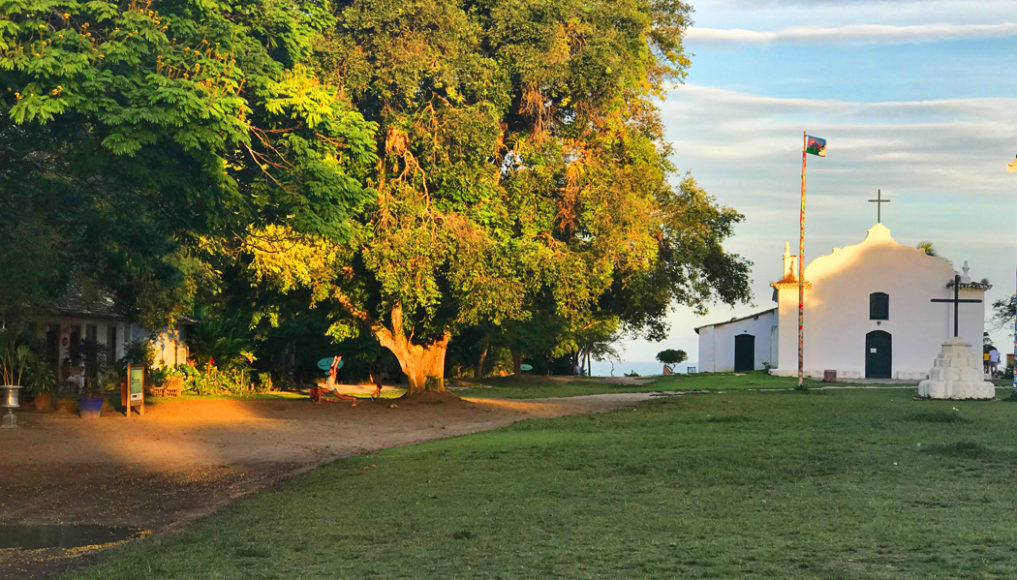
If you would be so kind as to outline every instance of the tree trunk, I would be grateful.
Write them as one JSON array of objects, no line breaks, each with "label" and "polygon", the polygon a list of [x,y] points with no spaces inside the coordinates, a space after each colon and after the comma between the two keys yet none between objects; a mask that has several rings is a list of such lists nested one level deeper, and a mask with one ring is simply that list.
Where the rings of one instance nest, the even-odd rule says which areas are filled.
[{"label": "tree trunk", "polygon": [[450,335],[446,333],[441,339],[431,341],[423,345],[413,343],[412,336],[407,336],[402,326],[402,315],[401,306],[394,306],[391,313],[392,323],[391,329],[379,324],[373,325],[372,330],[382,347],[389,349],[396,357],[403,372],[409,380],[408,396],[415,396],[427,391],[444,392],[444,364]]},{"label": "tree trunk", "polygon": [[489,339],[485,338],[483,348],[476,366],[474,377],[476,379],[482,379],[484,376],[484,368],[489,348]]}]

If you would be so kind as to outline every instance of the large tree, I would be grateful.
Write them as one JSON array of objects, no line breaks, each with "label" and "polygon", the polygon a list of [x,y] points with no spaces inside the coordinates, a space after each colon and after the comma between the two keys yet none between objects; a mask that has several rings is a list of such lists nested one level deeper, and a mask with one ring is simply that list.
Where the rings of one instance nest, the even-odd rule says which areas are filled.
[{"label": "large tree", "polygon": [[367,327],[399,360],[410,381],[410,393],[442,388],[444,357],[449,342],[462,328],[480,323],[488,327],[553,317],[573,336],[612,320],[659,335],[668,306],[675,302],[697,306],[715,297],[730,301],[747,296],[747,263],[724,252],[720,244],[740,215],[715,205],[690,179],[675,191],[670,182],[674,174],[655,104],[669,82],[682,78],[687,62],[680,45],[689,7],[679,2],[641,0],[604,2],[535,0],[474,2],[361,0],[340,3],[338,23],[317,55],[321,77],[340,86],[360,112],[377,125],[377,163],[368,181],[377,198],[357,220],[359,231],[351,245],[290,229],[266,228],[255,233],[276,243],[269,247],[252,247],[252,271],[286,289],[311,286],[315,299],[336,308],[336,335],[346,335]]},{"label": "large tree", "polygon": [[[447,343],[465,327],[477,325],[523,329],[512,341],[525,340],[526,328],[559,328],[563,336],[543,337],[552,350],[612,323],[659,336],[671,304],[700,306],[710,299],[738,300],[746,294],[746,262],[724,253],[721,244],[740,215],[718,206],[689,179],[676,186],[655,102],[688,65],[680,42],[690,8],[672,0],[390,1],[261,0],[240,5],[215,0],[138,3],[9,0],[0,4],[0,71],[3,145],[18,160],[2,168],[20,187],[8,193],[7,206],[31,199],[25,224],[46,219],[45,204],[63,200],[71,217],[36,249],[56,263],[71,264],[116,286],[123,297],[158,313],[178,311],[188,295],[217,285],[193,282],[196,277],[220,277],[228,289],[253,282],[252,297],[265,301],[278,291],[302,297],[332,314],[332,336],[350,336],[365,328],[397,356],[413,392],[441,388]],[[34,288],[60,286],[68,270],[59,266],[23,286],[2,288],[7,307]],[[275,319],[279,311],[262,303],[251,306],[256,317]]]}]

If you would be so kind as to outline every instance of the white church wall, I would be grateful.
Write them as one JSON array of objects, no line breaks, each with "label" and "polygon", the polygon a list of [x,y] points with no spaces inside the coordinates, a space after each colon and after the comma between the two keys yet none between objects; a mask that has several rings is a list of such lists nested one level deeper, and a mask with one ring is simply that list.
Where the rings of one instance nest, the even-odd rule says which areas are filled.
[{"label": "white church wall", "polygon": [[768,358],[771,368],[775,368],[778,364],[779,344],[780,334],[779,330],[778,315],[776,309],[773,316],[773,322],[771,326],[771,332],[769,344],[769,354]]},{"label": "white church wall", "polygon": [[[838,249],[807,264],[804,277],[813,287],[805,292],[804,355],[806,376],[821,378],[826,370],[835,370],[839,379],[865,378],[866,358],[866,334],[879,329],[891,335],[892,379],[923,379],[928,373],[943,341],[952,336],[953,307],[949,304],[929,302],[931,298],[952,298],[952,290],[946,286],[954,276],[953,266],[945,260],[894,242],[887,228],[876,224],[861,244]],[[779,290],[778,370],[773,374],[797,375],[798,299],[796,287]],[[961,337],[980,349],[984,305],[961,304]],[[885,292],[889,299],[888,320],[870,320],[869,297],[872,292]],[[980,297],[982,290],[962,291],[965,296]]]},{"label": "white church wall", "polygon": [[[783,376],[797,376],[798,312],[798,299],[797,290],[793,289],[778,291],[778,352],[776,368],[771,370],[771,374]],[[811,291],[806,289],[806,293]]]}]

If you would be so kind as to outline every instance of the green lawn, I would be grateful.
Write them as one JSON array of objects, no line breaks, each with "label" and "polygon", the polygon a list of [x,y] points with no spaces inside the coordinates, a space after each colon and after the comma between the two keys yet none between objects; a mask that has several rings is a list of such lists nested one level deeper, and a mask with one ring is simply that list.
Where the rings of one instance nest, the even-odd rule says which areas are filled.
[{"label": "green lawn", "polygon": [[[708,373],[628,378],[610,377],[589,378],[530,375],[487,378],[480,381],[467,380],[461,381],[452,389],[461,397],[524,399],[562,397],[620,392],[636,392],[750,389],[791,389],[797,386],[797,377],[774,377],[762,370],[745,373]],[[830,385],[820,381],[805,379],[805,386],[810,388]],[[837,383],[842,386],[848,383]]]},{"label": "green lawn", "polygon": [[106,564],[77,573],[84,578],[507,578],[1011,578],[1017,576],[1017,404],[1009,401],[975,402],[913,401],[910,389],[793,392],[740,390],[659,399],[635,410],[521,423],[499,431],[428,443],[340,461],[240,501],[183,533],[141,541],[115,550]]}]

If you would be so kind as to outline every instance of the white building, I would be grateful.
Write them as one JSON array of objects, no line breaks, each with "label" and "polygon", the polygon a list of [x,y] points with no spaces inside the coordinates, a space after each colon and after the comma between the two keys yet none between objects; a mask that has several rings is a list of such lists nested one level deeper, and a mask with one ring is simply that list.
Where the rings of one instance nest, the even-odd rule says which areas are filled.
[{"label": "white building", "polygon": [[184,333],[187,320],[173,328],[153,332],[127,320],[116,308],[113,296],[106,292],[97,290],[89,284],[79,283],[72,285],[51,312],[36,314],[32,319],[37,337],[45,342],[46,358],[52,363],[59,393],[70,392],[73,387],[64,382],[72,375],[81,373],[94,379],[125,355],[128,347],[137,340],[148,340],[155,351],[155,367],[164,367],[186,362],[189,352]]},{"label": "white building", "polygon": [[[865,378],[886,378],[915,380],[926,379],[943,342],[954,336],[954,304],[930,301],[934,299],[953,299],[955,273],[949,261],[895,242],[886,226],[875,224],[860,244],[834,249],[832,253],[813,260],[804,270],[804,375],[820,379],[833,371],[838,379]],[[710,372],[771,368],[773,374],[785,376],[798,375],[798,301],[797,256],[790,255],[785,245],[782,279],[771,284],[778,307],[736,320],[699,327],[699,371]],[[972,355],[980,360],[985,308],[984,302],[958,304],[958,337],[971,345]],[[971,281],[965,265],[958,291],[960,300],[982,300],[989,283]]]},{"label": "white building", "polygon": [[726,322],[703,326],[695,329],[699,336],[698,372],[737,372],[761,369],[777,360],[778,335],[777,307],[745,317],[732,319]]}]

